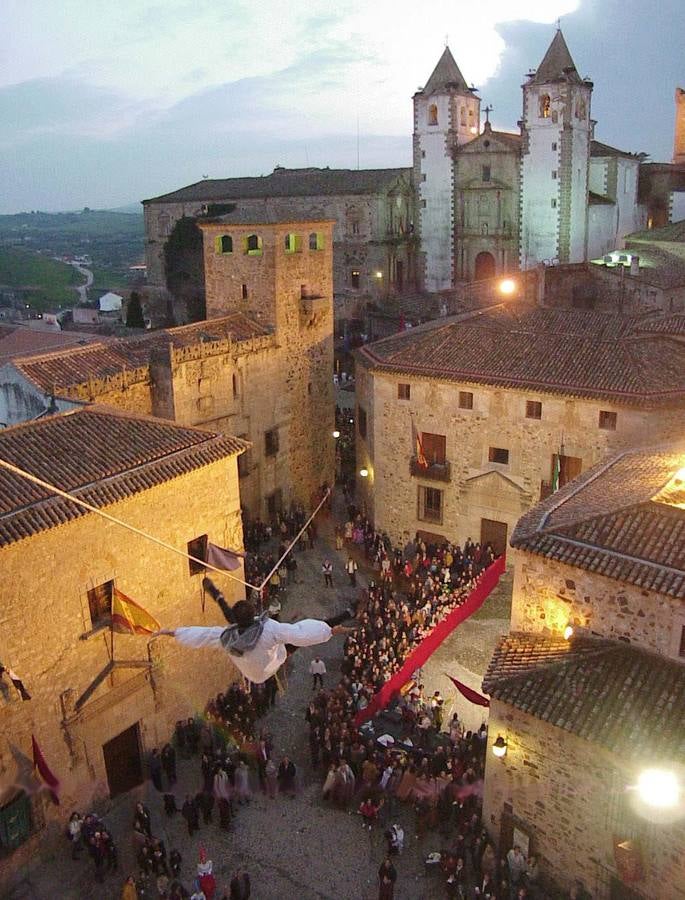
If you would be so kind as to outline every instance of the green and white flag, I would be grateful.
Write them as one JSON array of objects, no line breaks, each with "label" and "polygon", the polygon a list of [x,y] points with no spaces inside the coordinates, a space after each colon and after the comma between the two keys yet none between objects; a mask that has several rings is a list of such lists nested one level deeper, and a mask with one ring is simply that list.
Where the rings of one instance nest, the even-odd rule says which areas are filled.
[{"label": "green and white flag", "polygon": [[551,491],[554,492],[559,488],[560,468],[560,454],[555,454],[554,461],[551,485]]}]

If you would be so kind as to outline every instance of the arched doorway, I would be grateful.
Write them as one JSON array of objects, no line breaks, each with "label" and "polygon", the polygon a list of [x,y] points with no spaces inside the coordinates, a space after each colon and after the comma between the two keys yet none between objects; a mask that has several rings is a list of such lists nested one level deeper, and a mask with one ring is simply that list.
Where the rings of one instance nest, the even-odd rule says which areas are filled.
[{"label": "arched doorway", "polygon": [[477,254],[475,261],[475,267],[474,280],[479,280],[494,277],[496,273],[496,265],[494,256],[485,250]]}]

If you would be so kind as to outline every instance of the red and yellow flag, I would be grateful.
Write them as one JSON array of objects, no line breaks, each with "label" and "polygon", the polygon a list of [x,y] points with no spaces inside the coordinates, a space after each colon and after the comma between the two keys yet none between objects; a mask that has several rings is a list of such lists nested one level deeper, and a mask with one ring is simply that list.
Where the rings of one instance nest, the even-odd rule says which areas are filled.
[{"label": "red and yellow flag", "polygon": [[157,620],[130,598],[115,588],[113,594],[111,611],[112,629],[119,633],[131,633],[143,635],[151,634],[159,630],[161,626]]}]

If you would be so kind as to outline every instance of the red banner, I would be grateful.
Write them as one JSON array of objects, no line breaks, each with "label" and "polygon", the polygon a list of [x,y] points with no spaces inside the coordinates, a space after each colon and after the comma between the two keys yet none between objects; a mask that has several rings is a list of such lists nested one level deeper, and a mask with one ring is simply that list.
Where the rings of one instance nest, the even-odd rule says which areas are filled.
[{"label": "red banner", "polygon": [[455,678],[451,676],[447,675],[460,693],[470,702],[476,705],[486,707],[490,707],[490,702],[487,697],[480,694]]},{"label": "red banner", "polygon": [[497,584],[505,568],[505,555],[494,561],[482,574],[479,582],[464,602],[436,625],[432,630],[410,654],[401,668],[374,696],[366,708],[358,712],[355,718],[355,725],[359,726],[371,718],[388,705],[393,696],[399,692],[403,685],[409,681],[415,671],[421,667],[456,627],[479,609]]}]

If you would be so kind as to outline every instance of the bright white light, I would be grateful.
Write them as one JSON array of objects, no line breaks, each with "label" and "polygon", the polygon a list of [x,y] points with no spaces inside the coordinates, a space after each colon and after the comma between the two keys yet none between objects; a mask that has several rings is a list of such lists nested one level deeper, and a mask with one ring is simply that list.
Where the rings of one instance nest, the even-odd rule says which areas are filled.
[{"label": "bright white light", "polygon": [[499,285],[499,289],[502,294],[508,296],[513,294],[516,290],[516,282],[510,278],[506,278],[501,281]]},{"label": "bright white light", "polygon": [[338,438],[340,437],[340,433],[337,429],[332,432],[332,436],[337,439]]},{"label": "bright white light", "polygon": [[383,277],[383,273],[380,271],[376,271],[375,273],[375,277],[378,279],[382,279]]},{"label": "bright white light", "polygon": [[368,469],[364,468],[361,468],[359,473],[361,477],[365,478],[368,477]]},{"label": "bright white light", "polygon": [[647,806],[662,808],[673,808],[679,804],[681,789],[675,774],[669,771],[660,769],[646,769],[640,775],[636,786],[639,797]]},{"label": "bright white light", "polygon": [[564,630],[564,631],[563,635],[566,640],[569,640],[573,635],[574,631],[572,626],[571,625],[567,625]]},{"label": "bright white light", "polygon": [[478,134],[478,129],[476,126],[472,126],[470,129],[470,133],[476,135]]}]

